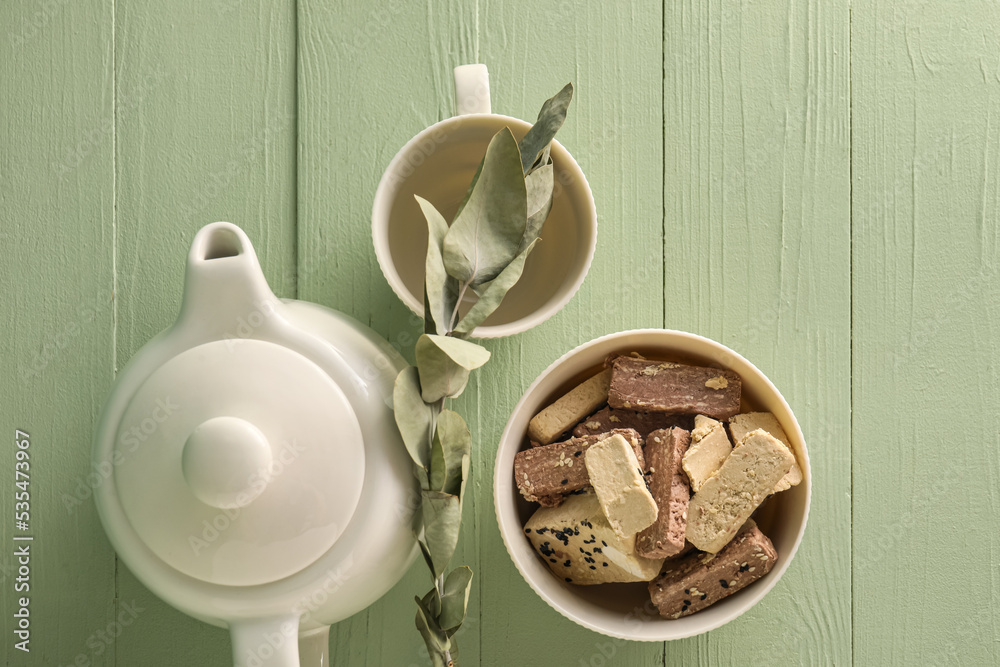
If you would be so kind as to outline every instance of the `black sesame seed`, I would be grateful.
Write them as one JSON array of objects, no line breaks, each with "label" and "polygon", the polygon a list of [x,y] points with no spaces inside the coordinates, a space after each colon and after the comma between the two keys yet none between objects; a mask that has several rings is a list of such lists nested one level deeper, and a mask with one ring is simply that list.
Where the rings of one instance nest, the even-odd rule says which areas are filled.
[{"label": "black sesame seed", "polygon": [[689,594],[689,589],[684,589],[684,593],[687,594]]},{"label": "black sesame seed", "polygon": [[603,553],[601,547],[595,547],[593,550],[594,553]]},{"label": "black sesame seed", "polygon": [[728,589],[729,585],[727,581],[723,579],[720,579],[719,582],[722,588],[727,589]]},{"label": "black sesame seed", "polygon": [[566,485],[568,483],[568,479],[564,479],[561,481],[561,485]]},{"label": "black sesame seed", "polygon": [[555,563],[558,561],[554,558],[549,558],[550,562]]},{"label": "black sesame seed", "polygon": [[739,569],[739,572],[744,572],[748,571],[749,567],[748,563],[743,565],[741,565]]},{"label": "black sesame seed", "polygon": [[577,451],[574,453],[574,457],[578,457],[581,456],[582,452],[583,451]]},{"label": "black sesame seed", "polygon": [[530,533],[533,531],[529,528],[525,528],[524,531],[526,533]]},{"label": "black sesame seed", "polygon": [[589,566],[591,570],[596,570],[596,567],[593,565],[591,565]]},{"label": "black sesame seed", "polygon": [[608,563],[606,562],[604,562],[602,563],[603,567],[607,567],[608,565]]},{"label": "black sesame seed", "polygon": [[700,600],[705,600],[707,598],[707,594],[703,594],[700,596]]},{"label": "black sesame seed", "polygon": [[608,546],[606,542],[602,540],[602,544],[605,548],[606,547]]},{"label": "black sesame seed", "polygon": [[686,606],[690,606],[691,602],[690,600],[684,600],[683,603]]},{"label": "black sesame seed", "polygon": [[565,580],[567,582],[572,582],[572,579],[568,577],[566,577]]},{"label": "black sesame seed", "polygon": [[571,564],[571,560],[567,559],[564,563],[565,568],[566,567],[569,567]]}]

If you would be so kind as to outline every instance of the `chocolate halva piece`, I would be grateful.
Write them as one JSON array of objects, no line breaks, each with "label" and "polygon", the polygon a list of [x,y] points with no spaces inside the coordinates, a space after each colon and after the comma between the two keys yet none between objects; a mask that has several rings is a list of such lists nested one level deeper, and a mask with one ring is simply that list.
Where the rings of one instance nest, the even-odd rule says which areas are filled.
[{"label": "chocolate halva piece", "polygon": [[529,439],[544,445],[551,443],[585,417],[590,414],[607,401],[611,370],[604,370],[580,384],[533,417],[529,423],[528,430]]},{"label": "chocolate halva piece", "polygon": [[612,408],[625,408],[639,411],[693,414],[703,414],[716,419],[728,419],[739,412],[741,389],[741,380],[734,371],[629,357],[618,357],[613,361],[608,401]]},{"label": "chocolate halva piece", "polygon": [[604,514],[612,528],[622,538],[634,535],[655,522],[658,512],[658,507],[645,482],[644,475],[632,446],[621,435],[615,434],[589,447],[584,457],[591,484],[597,496]]},{"label": "chocolate halva piece", "polygon": [[[729,423],[730,432],[735,443],[740,443],[748,433],[759,428],[764,430],[784,444],[794,456],[794,451],[786,434],[773,414],[769,412],[756,412],[739,414],[731,418]],[[796,460],[789,472],[779,481],[774,490],[775,493],[785,490],[802,482],[802,471]]]},{"label": "chocolate halva piece", "polygon": [[635,535],[622,538],[613,529],[602,512],[598,499],[591,491],[569,497],[561,506],[554,508],[543,507],[536,511],[524,526],[524,533],[540,556],[559,580],[574,584],[591,584],[648,581],[657,575],[663,564],[663,559],[647,559],[635,554]]},{"label": "chocolate halva piece", "polygon": [[705,608],[747,586],[770,572],[776,562],[777,554],[773,544],[750,519],[722,551],[716,554],[693,552],[680,560],[665,563],[664,570],[649,584],[650,598],[663,618],[674,619],[689,615]]},{"label": "chocolate halva piece", "polygon": [[641,466],[646,466],[638,433],[630,429],[616,429],[604,434],[596,434],[523,450],[516,454],[514,464],[514,475],[519,490],[526,500],[549,506],[556,506],[561,503],[564,495],[590,487],[590,480],[583,457],[589,446],[613,435],[622,435],[632,447]]},{"label": "chocolate halva piece", "polygon": [[655,412],[641,412],[625,409],[614,409],[607,406],[580,422],[573,430],[574,437],[606,432],[614,428],[631,428],[637,431],[644,441],[653,430],[668,429],[677,426],[686,430],[691,430],[693,423],[692,415]]},{"label": "chocolate halva piece", "polygon": [[732,452],[719,469],[693,496],[689,504],[686,537],[697,549],[716,554],[728,543],[765,498],[770,495],[778,481],[787,474],[794,462],[794,457],[784,445],[763,430],[759,429],[748,434]]},{"label": "chocolate halva piece", "polygon": [[656,430],[647,437],[645,451],[649,474],[648,479],[650,491],[658,507],[657,519],[653,524],[638,534],[636,545],[637,553],[648,558],[664,558],[677,555],[685,548],[687,514],[690,492],[686,476],[681,467],[681,462],[690,442],[690,432],[677,427],[667,430]]},{"label": "chocolate halva piece", "polygon": [[691,490],[696,493],[709,478],[716,473],[731,452],[733,447],[722,423],[704,415],[696,415],[695,420],[695,428],[691,435],[691,446],[685,454],[682,461],[683,468],[690,482]]}]

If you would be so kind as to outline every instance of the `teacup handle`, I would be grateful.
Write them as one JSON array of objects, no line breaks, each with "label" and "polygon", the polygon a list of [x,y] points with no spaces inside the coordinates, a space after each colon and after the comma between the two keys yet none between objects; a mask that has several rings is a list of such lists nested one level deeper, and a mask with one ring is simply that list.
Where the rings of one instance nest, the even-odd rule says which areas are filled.
[{"label": "teacup handle", "polygon": [[456,98],[456,115],[463,115],[481,113],[492,114],[488,71],[485,64],[470,64],[455,67],[454,71]]}]

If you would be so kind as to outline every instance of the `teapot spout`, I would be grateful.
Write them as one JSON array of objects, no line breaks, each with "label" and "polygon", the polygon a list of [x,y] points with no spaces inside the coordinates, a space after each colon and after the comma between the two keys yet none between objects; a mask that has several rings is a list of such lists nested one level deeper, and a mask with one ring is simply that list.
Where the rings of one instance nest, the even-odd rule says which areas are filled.
[{"label": "teapot spout", "polygon": [[196,235],[187,258],[183,301],[177,325],[211,338],[242,338],[255,337],[254,330],[264,327],[280,308],[280,302],[268,286],[249,238],[239,226],[226,222],[216,222],[205,226]]}]

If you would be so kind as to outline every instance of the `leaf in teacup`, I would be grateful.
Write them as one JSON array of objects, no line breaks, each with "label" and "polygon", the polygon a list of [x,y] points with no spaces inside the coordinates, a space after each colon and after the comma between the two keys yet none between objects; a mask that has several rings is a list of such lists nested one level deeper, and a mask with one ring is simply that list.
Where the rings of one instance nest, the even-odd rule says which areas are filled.
[{"label": "leaf in teacup", "polygon": [[489,351],[479,345],[454,337],[429,334],[423,334],[416,343],[415,350],[422,399],[427,403],[433,403],[445,397],[458,397],[466,386],[470,370],[480,367],[491,357]]},{"label": "leaf in teacup", "polygon": [[552,208],[554,180],[554,167],[549,164],[529,173],[526,177],[527,208],[528,216],[525,232],[518,250],[519,254],[539,237],[542,227]]},{"label": "leaf in teacup", "polygon": [[480,161],[479,165],[467,190],[455,213],[453,220],[456,219],[465,207],[468,202],[471,195],[476,186],[482,172],[485,160],[485,156],[484,159]]},{"label": "leaf in teacup", "polygon": [[457,285],[455,279],[448,274],[444,267],[442,255],[444,239],[449,229],[447,221],[431,203],[419,196],[414,196],[427,222],[428,230],[428,245],[425,263],[425,319],[430,319],[436,327],[436,332],[443,335],[447,330],[457,297]]},{"label": "leaf in teacup", "polygon": [[437,426],[433,444],[430,474],[430,488],[456,495],[460,494],[462,477],[462,457],[471,453],[471,433],[463,418],[455,411],[443,409],[437,419]]},{"label": "leaf in teacup", "polygon": [[521,277],[526,259],[539,239],[536,238],[504,269],[496,279],[480,287],[477,301],[456,326],[453,333],[457,336],[464,336],[468,335],[497,309],[508,291]]},{"label": "leaf in teacup", "polygon": [[409,366],[399,373],[394,384],[393,397],[393,406],[396,423],[408,452],[419,468],[426,471],[430,463],[430,452],[433,424],[433,409],[422,400],[418,371],[417,367]]},{"label": "leaf in teacup", "polygon": [[522,170],[526,175],[534,165],[539,164],[540,153],[545,150],[565,121],[567,111],[573,96],[573,83],[568,83],[562,90],[543,104],[536,122],[521,141],[519,146],[522,160]]},{"label": "leaf in teacup", "polygon": [[461,284],[469,284],[474,287],[491,280],[515,257],[525,229],[527,213],[525,184],[517,144],[508,128],[504,128],[493,137],[487,149],[480,175],[465,206],[454,220],[445,238],[443,246],[443,259],[447,272]]},{"label": "leaf in teacup", "polygon": [[445,571],[457,545],[461,519],[461,504],[458,496],[430,490],[421,489],[422,498],[421,509],[424,530],[423,539],[431,561],[434,578],[438,577]]},{"label": "leaf in teacup", "polygon": [[438,616],[438,623],[442,630],[450,637],[464,623],[473,576],[472,570],[466,566],[460,566],[449,573],[444,582],[444,593],[440,600],[440,612]]}]

